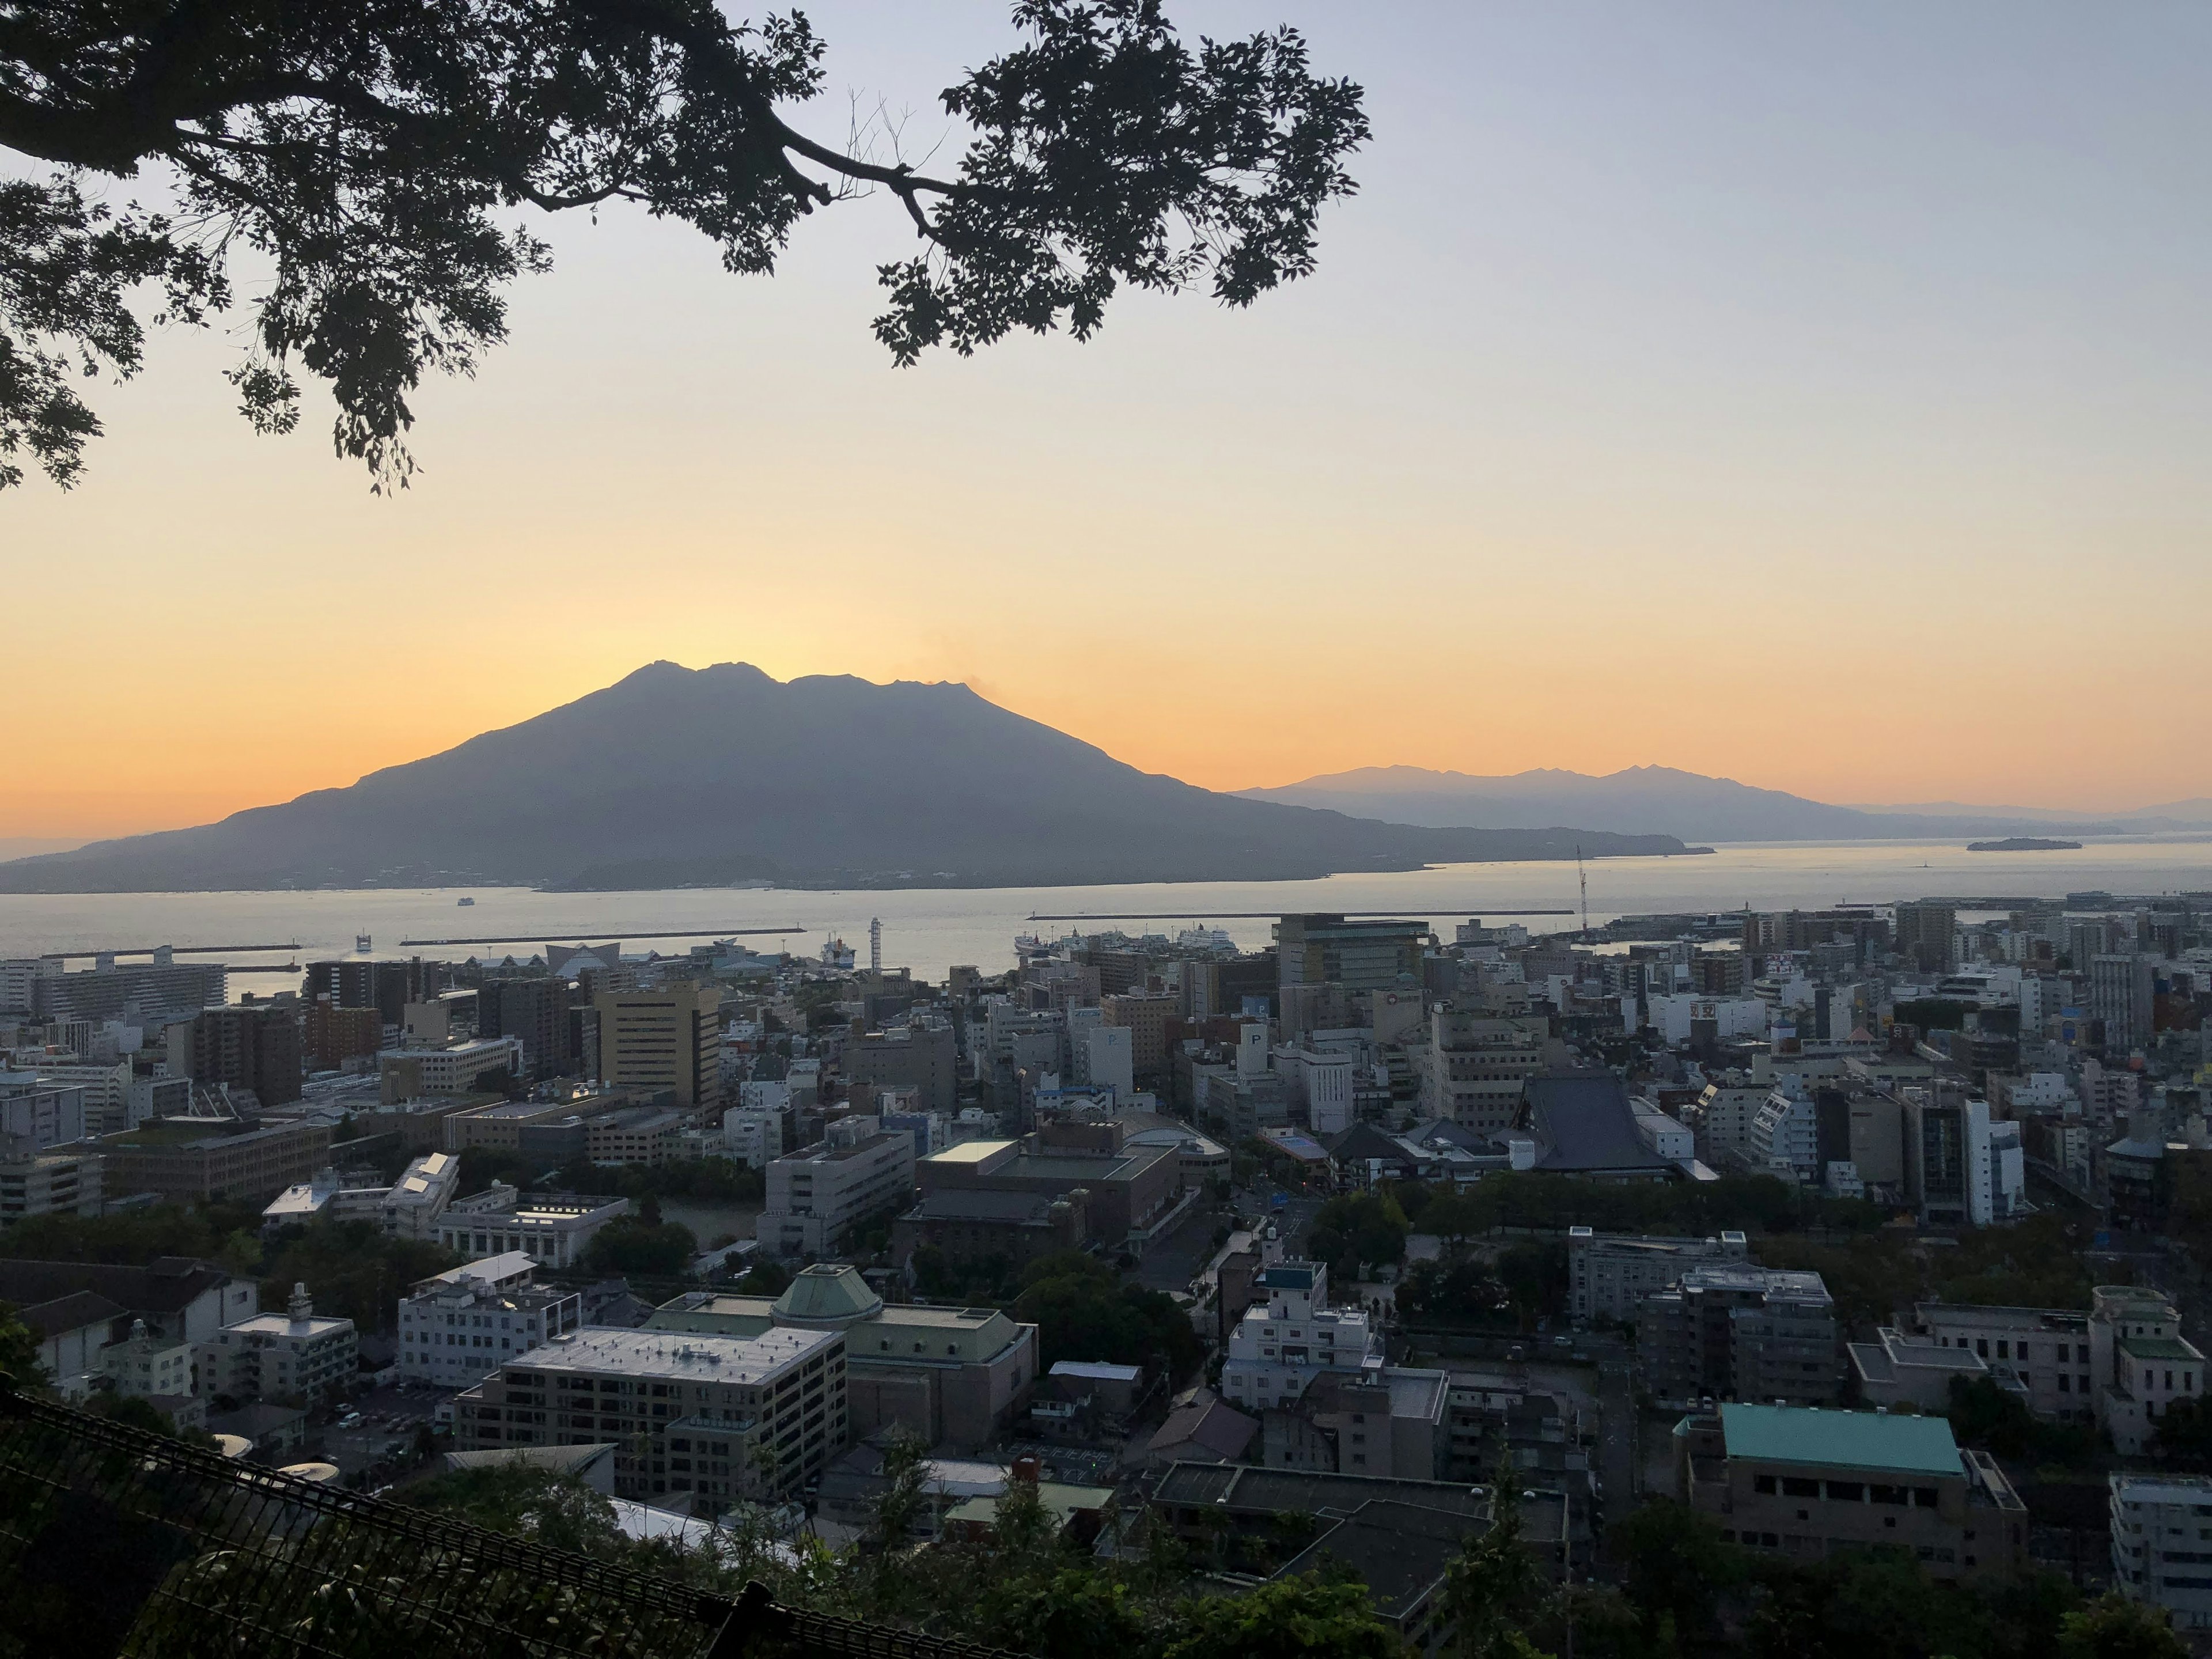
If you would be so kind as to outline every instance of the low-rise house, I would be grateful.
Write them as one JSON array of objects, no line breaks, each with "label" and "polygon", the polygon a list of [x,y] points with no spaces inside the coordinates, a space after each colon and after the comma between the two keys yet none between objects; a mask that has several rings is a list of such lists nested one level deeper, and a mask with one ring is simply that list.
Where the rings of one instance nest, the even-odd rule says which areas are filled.
[{"label": "low-rise house", "polygon": [[304,1284],[295,1284],[284,1314],[258,1315],[223,1328],[204,1348],[211,1376],[206,1385],[211,1392],[242,1400],[318,1401],[351,1388],[357,1369],[357,1333],[351,1319],[316,1316]]}]

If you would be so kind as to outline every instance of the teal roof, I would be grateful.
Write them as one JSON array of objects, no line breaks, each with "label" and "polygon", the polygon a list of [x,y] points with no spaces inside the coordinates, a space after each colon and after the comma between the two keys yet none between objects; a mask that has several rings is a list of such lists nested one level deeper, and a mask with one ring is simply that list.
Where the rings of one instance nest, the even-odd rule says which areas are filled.
[{"label": "teal roof", "polygon": [[1939,1475],[1960,1475],[1964,1467],[1948,1422],[1941,1418],[1731,1403],[1719,1407],[1728,1456],[1770,1462]]}]

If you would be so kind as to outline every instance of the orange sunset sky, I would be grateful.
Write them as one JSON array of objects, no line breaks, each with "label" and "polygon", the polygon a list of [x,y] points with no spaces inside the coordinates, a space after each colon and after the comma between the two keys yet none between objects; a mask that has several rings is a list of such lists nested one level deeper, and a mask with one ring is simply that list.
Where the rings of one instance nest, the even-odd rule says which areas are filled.
[{"label": "orange sunset sky", "polygon": [[[1171,4],[1194,30],[1305,27],[1321,67],[1366,82],[1377,139],[1355,166],[1364,193],[1326,218],[1320,275],[1237,315],[1198,297],[1122,299],[1094,343],[1030,339],[898,373],[868,335],[875,264],[910,247],[894,204],[852,203],[804,226],[778,278],[732,279],[696,234],[619,212],[546,224],[557,269],[514,291],[511,338],[474,382],[430,386],[418,400],[416,487],[385,500],[330,453],[319,410],[289,439],[254,439],[230,410],[228,333],[162,335],[139,382],[98,392],[109,431],[70,495],[38,481],[0,497],[9,694],[0,836],[82,836],[192,823],[430,752],[605,684],[650,659],[752,661],[771,672],[955,680],[1146,768],[1227,788],[1392,762],[1486,772],[1661,763],[1852,803],[1962,800],[2112,809],[2212,794],[2212,13],[2183,5],[1343,5]],[[818,132],[842,136],[848,86],[914,105],[933,136],[934,89],[1010,39],[1002,3],[838,3],[808,8],[831,50]]]}]

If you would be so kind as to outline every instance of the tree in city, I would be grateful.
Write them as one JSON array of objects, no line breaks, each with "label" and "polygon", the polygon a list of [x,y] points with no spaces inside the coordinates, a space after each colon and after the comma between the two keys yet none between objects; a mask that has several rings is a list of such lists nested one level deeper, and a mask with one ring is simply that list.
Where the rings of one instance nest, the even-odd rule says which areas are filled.
[{"label": "tree in city", "polygon": [[1308,1234],[1309,1252],[1316,1258],[1334,1265],[1350,1263],[1355,1271],[1402,1262],[1409,1226],[1407,1217],[1392,1195],[1379,1189],[1334,1196],[1321,1207]]},{"label": "tree in city", "polygon": [[1396,1633],[1376,1616],[1364,1586],[1310,1576],[1272,1581],[1234,1595],[1195,1597],[1182,1604],[1175,1632],[1161,1659],[1398,1659],[1403,1650]]},{"label": "tree in city", "polygon": [[2164,1610],[2109,1592],[2094,1601],[2066,1615],[2061,1625],[2057,1647],[2057,1659],[2184,1659],[2189,1650],[2172,1627]]},{"label": "tree in city", "polygon": [[1062,1359],[1092,1360],[1156,1367],[1175,1382],[1194,1368],[1204,1352],[1186,1315],[1169,1295],[1121,1283],[1109,1267],[1080,1252],[1063,1252],[1038,1259],[1024,1271],[1023,1288],[1013,1306],[1016,1318],[1038,1326],[1042,1364],[1047,1367]]},{"label": "tree in city", "polygon": [[1722,1599],[1744,1582],[1747,1571],[1742,1551],[1723,1540],[1717,1522],[1677,1502],[1661,1498],[1632,1510],[1611,1528],[1614,1556],[1626,1565],[1623,1589],[1655,1651],[1670,1642],[1686,1652],[1701,1652],[1719,1636]]},{"label": "tree in city", "polygon": [[[770,272],[802,217],[860,194],[896,201],[919,251],[878,268],[886,301],[873,331],[900,365],[939,345],[965,354],[1017,330],[1091,336],[1117,290],[1202,289],[1234,307],[1314,269],[1319,210],[1355,188],[1344,164],[1369,132],[1358,85],[1314,75],[1302,37],[1286,28],[1229,41],[1182,40],[1155,0],[1016,0],[1017,46],[969,71],[940,100],[965,149],[948,167],[907,158],[898,123],[856,120],[845,143],[823,143],[786,118],[823,89],[825,45],[798,12],[732,23],[712,0],[60,0],[0,9],[0,143],[15,164],[58,169],[0,185],[0,485],[21,480],[22,454],[67,486],[100,426],[71,380],[137,372],[149,323],[204,324],[234,303],[229,254],[251,248],[269,269],[253,277],[249,349],[228,376],[253,427],[283,433],[298,423],[302,374],[325,383],[337,403],[336,451],[365,463],[379,489],[406,482],[412,397],[426,371],[465,374],[507,333],[506,286],[550,264],[550,251],[519,216],[629,206],[696,228],[732,273]],[[158,181],[175,199],[166,213],[106,198],[109,185]]]},{"label": "tree in city", "polygon": [[28,1390],[44,1387],[49,1378],[40,1356],[40,1345],[35,1334],[21,1320],[14,1305],[0,1301],[0,1375],[10,1379],[17,1389]]},{"label": "tree in city", "polygon": [[690,1230],[677,1223],[648,1224],[640,1216],[621,1216],[608,1223],[593,1236],[584,1256],[584,1267],[594,1273],[655,1278],[672,1278],[682,1274],[697,1252],[697,1242]]},{"label": "tree in city", "polygon": [[1492,1483],[1492,1519],[1487,1529],[1470,1535],[1446,1570],[1442,1597],[1445,1615],[1456,1630],[1457,1651],[1462,1659],[1531,1659],[1536,1651],[1525,1632],[1545,1602],[1547,1587],[1542,1570],[1523,1539],[1516,1473],[1507,1460],[1501,1456]]}]

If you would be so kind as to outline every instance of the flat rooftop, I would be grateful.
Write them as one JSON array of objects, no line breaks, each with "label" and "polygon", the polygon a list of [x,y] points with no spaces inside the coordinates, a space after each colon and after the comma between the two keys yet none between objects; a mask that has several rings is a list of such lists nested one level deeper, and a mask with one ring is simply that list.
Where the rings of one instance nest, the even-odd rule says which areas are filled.
[{"label": "flat rooftop", "polygon": [[737,1383],[757,1382],[842,1341],[839,1333],[775,1328],[755,1336],[733,1337],[661,1330],[586,1327],[513,1358],[507,1366],[545,1372],[565,1371]]},{"label": "flat rooftop", "polygon": [[1017,1144],[1008,1139],[981,1139],[960,1142],[928,1156],[923,1162],[940,1165],[971,1165],[981,1163],[995,1153]]},{"label": "flat rooftop", "polygon": [[1718,1407],[1728,1455],[1760,1462],[1822,1468],[1883,1470],[1934,1476],[1964,1474],[1964,1466],[1948,1422],[1940,1418],[1895,1415],[1877,1413],[1729,1403]]}]

